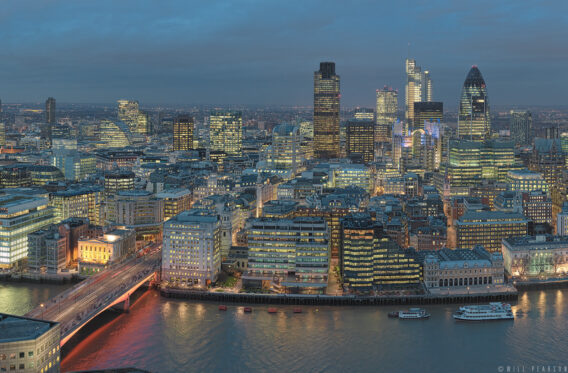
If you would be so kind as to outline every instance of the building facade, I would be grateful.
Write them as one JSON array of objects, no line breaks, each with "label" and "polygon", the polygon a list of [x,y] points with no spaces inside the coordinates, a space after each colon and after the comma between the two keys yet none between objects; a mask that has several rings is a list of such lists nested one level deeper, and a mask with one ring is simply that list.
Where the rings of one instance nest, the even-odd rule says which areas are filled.
[{"label": "building facade", "polygon": [[162,254],[162,279],[175,285],[207,286],[216,281],[221,268],[220,241],[220,222],[217,215],[212,213],[208,210],[193,209],[181,213],[167,221],[164,225],[164,234]]},{"label": "building facade", "polygon": [[321,159],[340,158],[340,131],[339,126],[340,118],[339,114],[340,106],[340,78],[335,72],[335,63],[331,62],[322,62],[318,71],[314,72],[314,157]]},{"label": "building facade", "polygon": [[60,372],[60,346],[61,332],[59,323],[5,314],[0,314],[0,372],[13,372],[34,373],[38,372],[47,373],[53,373]]},{"label": "building facade", "polygon": [[461,98],[459,103],[458,122],[458,138],[474,141],[481,141],[486,140],[490,137],[491,131],[491,125],[490,112],[486,84],[477,66],[473,65],[465,80],[462,90]]}]

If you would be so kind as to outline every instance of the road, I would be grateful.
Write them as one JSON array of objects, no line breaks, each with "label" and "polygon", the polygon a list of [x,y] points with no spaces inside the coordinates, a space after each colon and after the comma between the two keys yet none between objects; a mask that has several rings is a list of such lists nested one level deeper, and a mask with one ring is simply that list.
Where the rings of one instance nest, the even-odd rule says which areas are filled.
[{"label": "road", "polygon": [[62,337],[73,332],[101,311],[105,309],[123,295],[159,269],[161,264],[161,252],[158,246],[142,257],[133,257],[115,265],[100,273],[80,283],[29,312],[26,316],[41,319],[59,322],[61,325]]}]

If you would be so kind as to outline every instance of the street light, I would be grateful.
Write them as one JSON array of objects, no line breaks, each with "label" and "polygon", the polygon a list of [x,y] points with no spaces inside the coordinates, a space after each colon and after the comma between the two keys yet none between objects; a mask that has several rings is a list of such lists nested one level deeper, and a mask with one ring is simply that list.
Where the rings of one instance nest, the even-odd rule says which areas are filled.
[{"label": "street light", "polygon": [[43,321],[44,317],[44,304],[42,303],[40,304],[41,310],[41,318]]}]

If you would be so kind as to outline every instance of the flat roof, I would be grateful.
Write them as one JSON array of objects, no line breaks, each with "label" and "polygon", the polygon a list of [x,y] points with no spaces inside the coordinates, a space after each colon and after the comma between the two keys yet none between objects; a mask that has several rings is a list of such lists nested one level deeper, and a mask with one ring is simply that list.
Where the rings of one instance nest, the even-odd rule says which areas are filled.
[{"label": "flat roof", "polygon": [[58,324],[59,323],[34,319],[19,316],[4,314],[0,313],[0,343],[4,343],[27,340],[32,340],[36,339]]}]

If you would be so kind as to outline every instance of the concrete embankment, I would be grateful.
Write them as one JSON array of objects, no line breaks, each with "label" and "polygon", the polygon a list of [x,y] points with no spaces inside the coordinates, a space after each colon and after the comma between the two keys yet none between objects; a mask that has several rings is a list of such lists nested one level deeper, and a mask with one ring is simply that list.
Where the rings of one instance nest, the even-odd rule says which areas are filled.
[{"label": "concrete embankment", "polygon": [[485,303],[499,301],[513,301],[518,299],[518,292],[492,293],[488,294],[442,295],[418,295],[396,296],[357,296],[353,295],[339,296],[317,295],[281,294],[224,293],[218,292],[195,291],[179,289],[163,288],[159,290],[162,296],[172,298],[233,303],[258,304],[316,305],[344,306],[353,305],[417,305],[440,304]]}]

